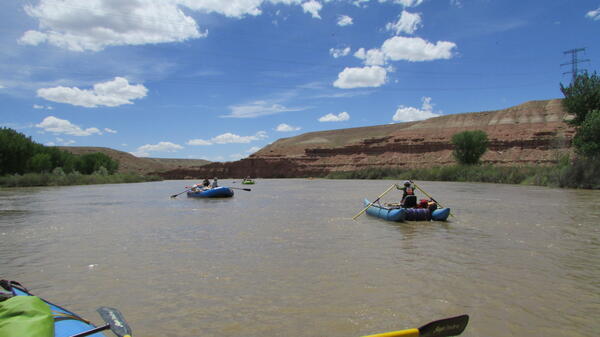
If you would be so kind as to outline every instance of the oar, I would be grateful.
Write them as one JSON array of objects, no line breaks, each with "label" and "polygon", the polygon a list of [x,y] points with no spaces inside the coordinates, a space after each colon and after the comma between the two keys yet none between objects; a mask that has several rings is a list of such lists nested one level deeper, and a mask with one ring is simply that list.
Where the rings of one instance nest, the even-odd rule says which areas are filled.
[{"label": "oar", "polygon": [[106,307],[102,307],[97,310],[106,323],[110,325],[110,328],[113,333],[119,337],[131,337],[132,332],[125,320],[123,316],[117,309]]},{"label": "oar", "polygon": [[352,218],[354,220],[362,214],[370,207],[381,198],[386,194],[393,188],[397,185],[393,184],[383,193],[379,196],[365,208],[357,214]]},{"label": "oar", "polygon": [[243,188],[229,187],[230,189],[234,189],[247,191],[251,191],[251,189],[249,188]]},{"label": "oar", "polygon": [[186,190],[182,192],[177,194],[171,195],[171,198],[175,198],[179,195],[189,191],[193,189],[193,187],[191,188]]},{"label": "oar", "polygon": [[409,329],[365,336],[363,337],[440,337],[457,336],[461,334],[468,324],[469,316],[466,315],[459,316],[443,319],[431,322],[417,329],[418,328]]},{"label": "oar", "polygon": [[[444,208],[444,206],[432,197],[425,191],[421,188],[415,183],[411,180],[409,180],[414,186],[428,197],[435,202],[442,208]],[[450,215],[453,216],[455,216],[451,213],[450,211]]]}]

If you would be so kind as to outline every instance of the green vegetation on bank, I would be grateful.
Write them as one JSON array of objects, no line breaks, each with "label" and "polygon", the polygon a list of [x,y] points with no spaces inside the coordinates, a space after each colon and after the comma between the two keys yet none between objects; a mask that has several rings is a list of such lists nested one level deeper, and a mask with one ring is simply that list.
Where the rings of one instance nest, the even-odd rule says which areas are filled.
[{"label": "green vegetation on bank", "polygon": [[439,181],[476,182],[534,185],[554,187],[600,189],[600,160],[593,160],[587,159],[570,161],[568,157],[564,157],[559,164],[548,166],[511,166],[475,165],[456,165],[414,169],[394,168],[371,168],[362,170],[330,173],[325,177],[331,179],[386,179],[405,180],[412,179],[416,180]]},{"label": "green vegetation on bank", "polygon": [[0,186],[11,187],[79,185],[114,183],[124,183],[161,180],[158,176],[149,177],[136,174],[122,174],[116,173],[119,163],[103,153],[93,153],[82,155],[76,155],[54,147],[45,146],[32,141],[31,138],[9,128],[0,128]]},{"label": "green vegetation on bank", "polygon": [[581,157],[589,159],[596,159],[600,158],[600,77],[595,72],[590,75],[587,71],[580,75],[576,76],[572,83],[567,87],[561,84],[561,90],[565,97],[563,101],[564,108],[575,117],[568,123],[576,127],[576,132],[573,142],[576,151]]},{"label": "green vegetation on bank", "polygon": [[458,163],[465,165],[474,165],[479,163],[481,157],[488,149],[489,142],[486,132],[479,130],[474,130],[472,131],[466,131],[454,134],[451,140],[454,147],[453,154]]}]

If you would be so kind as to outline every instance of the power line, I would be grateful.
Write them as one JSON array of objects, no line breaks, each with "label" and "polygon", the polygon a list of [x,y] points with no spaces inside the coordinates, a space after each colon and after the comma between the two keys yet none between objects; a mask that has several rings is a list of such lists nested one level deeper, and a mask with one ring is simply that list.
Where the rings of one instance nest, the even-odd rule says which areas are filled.
[{"label": "power line", "polygon": [[585,52],[585,48],[577,48],[569,50],[563,52],[565,53],[562,54],[568,55],[566,54],[571,54],[571,62],[569,62],[561,64],[561,66],[570,65],[572,66],[572,70],[568,72],[564,72],[563,75],[571,73],[572,75],[572,83],[574,82],[577,76],[579,71],[578,66],[579,63],[587,62],[591,61],[589,59],[579,60],[578,57],[577,53],[581,52]]}]

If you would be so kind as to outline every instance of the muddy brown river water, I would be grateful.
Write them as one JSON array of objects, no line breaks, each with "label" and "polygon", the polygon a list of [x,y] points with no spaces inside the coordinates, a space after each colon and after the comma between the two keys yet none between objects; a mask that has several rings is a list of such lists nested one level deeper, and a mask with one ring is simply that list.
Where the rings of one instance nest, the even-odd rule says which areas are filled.
[{"label": "muddy brown river water", "polygon": [[[183,191],[191,181],[168,181],[151,183],[0,190],[0,277],[20,281],[34,293],[101,323],[95,309],[103,305],[117,307],[125,315],[136,336],[354,336],[417,327],[433,320],[466,313],[472,318],[463,336],[600,336],[600,191],[566,190],[523,186],[467,183],[420,182],[420,186],[454,212],[448,222],[393,223],[363,215],[354,222],[351,218],[362,209],[362,198],[373,199],[384,191],[393,181],[310,180],[298,179],[258,179],[256,185],[247,186],[224,179],[220,184],[253,189],[249,192],[236,189],[234,198],[217,200],[189,199],[184,194],[172,199],[168,196]],[[401,193],[393,191],[384,199],[397,200]]]}]

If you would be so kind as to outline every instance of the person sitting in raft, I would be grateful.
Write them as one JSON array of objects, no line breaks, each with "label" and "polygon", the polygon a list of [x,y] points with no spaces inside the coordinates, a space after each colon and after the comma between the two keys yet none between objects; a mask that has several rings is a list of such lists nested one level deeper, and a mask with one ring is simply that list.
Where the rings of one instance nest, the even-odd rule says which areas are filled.
[{"label": "person sitting in raft", "polygon": [[217,177],[215,177],[212,183],[212,188],[214,188],[218,187],[218,184]]},{"label": "person sitting in raft", "polygon": [[418,205],[417,204],[416,208],[424,208],[422,209],[428,208],[429,204],[429,201],[426,199],[420,199]]},{"label": "person sitting in raft", "polygon": [[242,180],[244,181],[242,182],[250,181],[251,181],[251,180],[250,176],[248,176]]},{"label": "person sitting in raft", "polygon": [[436,202],[432,199],[420,199],[418,204],[415,208],[429,209],[430,212],[432,212],[438,208],[438,206]]},{"label": "person sitting in raft", "polygon": [[405,208],[409,208],[417,206],[417,198],[414,192],[414,190],[409,181],[405,181],[403,185],[405,186],[401,187],[397,186],[396,184],[396,188],[403,191],[403,195],[401,201],[401,205]]},{"label": "person sitting in raft", "polygon": [[210,182],[208,178],[205,178],[202,183],[202,185],[204,189],[208,189],[210,185]]}]

